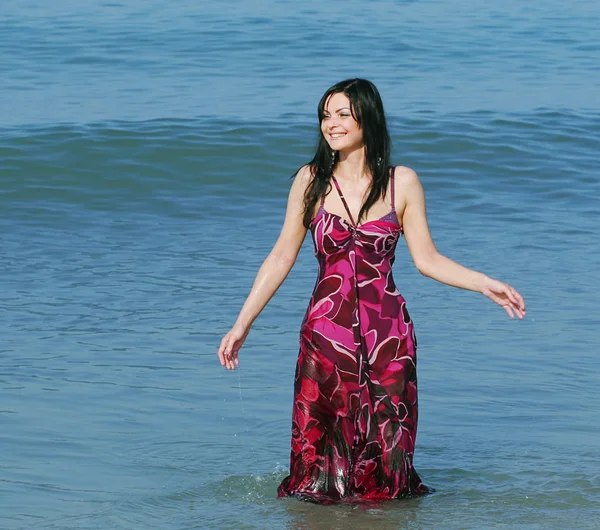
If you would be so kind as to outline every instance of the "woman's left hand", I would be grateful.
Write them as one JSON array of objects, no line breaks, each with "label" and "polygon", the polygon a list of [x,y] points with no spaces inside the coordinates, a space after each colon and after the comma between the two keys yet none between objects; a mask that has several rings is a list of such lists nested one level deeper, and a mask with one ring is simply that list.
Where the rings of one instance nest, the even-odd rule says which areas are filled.
[{"label": "woman's left hand", "polygon": [[503,307],[512,319],[516,315],[519,319],[523,319],[526,313],[524,299],[514,288],[507,284],[492,278],[486,277],[482,291],[483,294],[499,305]]}]

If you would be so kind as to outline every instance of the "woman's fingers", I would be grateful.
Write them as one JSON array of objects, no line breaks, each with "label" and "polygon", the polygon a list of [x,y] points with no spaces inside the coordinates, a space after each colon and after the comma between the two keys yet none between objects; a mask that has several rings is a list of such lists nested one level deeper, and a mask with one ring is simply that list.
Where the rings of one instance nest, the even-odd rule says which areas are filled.
[{"label": "woman's fingers", "polygon": [[227,352],[227,358],[226,356],[227,362],[227,369],[230,370],[234,370],[235,368],[235,360],[237,356],[237,352],[232,350],[233,349],[228,349]]},{"label": "woman's fingers", "polygon": [[519,292],[511,286],[507,285],[508,290],[510,294],[512,301],[521,308],[524,309],[525,307],[524,299],[523,298]]},{"label": "woman's fingers", "polygon": [[487,294],[493,301],[504,308],[510,318],[514,318],[516,314],[519,319],[523,319],[526,313],[524,299],[516,290],[509,285],[498,281],[494,281]]},{"label": "woman's fingers", "polygon": [[525,305],[523,297],[513,288],[511,286],[507,286],[508,289],[509,299],[513,306],[513,308],[518,317],[521,319],[525,316],[526,311],[525,310]]},{"label": "woman's fingers", "polygon": [[226,363],[225,365],[228,370],[232,370],[234,369],[233,358],[234,353],[231,350],[231,346],[228,345],[228,346],[225,350],[224,354]]},{"label": "woman's fingers", "polygon": [[505,305],[504,308],[509,316],[510,318],[514,318],[514,313],[512,307],[509,305]]},{"label": "woman's fingers", "polygon": [[514,295],[518,302],[519,306],[523,313],[526,311],[525,306],[524,298],[515,290]]},{"label": "woman's fingers", "polygon": [[221,341],[217,354],[220,362],[222,366],[226,366],[226,359],[225,352],[227,348],[228,340],[228,335],[226,335]]},{"label": "woman's fingers", "polygon": [[232,358],[231,360],[232,348],[231,344],[232,342],[229,332],[222,340],[220,346],[218,350],[218,355],[221,365],[229,370],[233,369]]},{"label": "woman's fingers", "polygon": [[236,341],[229,332],[222,340],[217,353],[220,362],[222,366],[229,370],[234,370],[236,366],[239,366],[239,360],[238,356],[239,346],[236,346]]},{"label": "woman's fingers", "polygon": [[217,353],[222,366],[229,370],[234,370],[239,364],[239,351],[243,344],[250,330],[236,324],[222,339]]}]

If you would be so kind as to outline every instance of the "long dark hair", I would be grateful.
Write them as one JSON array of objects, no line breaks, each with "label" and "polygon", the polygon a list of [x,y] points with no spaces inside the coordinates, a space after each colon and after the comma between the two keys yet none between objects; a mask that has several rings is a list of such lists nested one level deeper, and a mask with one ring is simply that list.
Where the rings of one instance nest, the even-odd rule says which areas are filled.
[{"label": "long dark hair", "polygon": [[[318,105],[319,124],[323,121],[325,105],[330,96],[337,93],[344,93],[350,102],[352,115],[363,131],[367,168],[372,177],[372,185],[368,196],[359,213],[357,223],[379,199],[384,197],[389,181],[389,174],[391,144],[380,94],[374,84],[367,80],[356,78],[342,81],[329,88],[322,97]],[[320,131],[316,153],[309,165],[313,179],[305,191],[303,225],[309,229],[316,204],[331,188],[331,178],[337,158],[336,152],[331,148]]]}]

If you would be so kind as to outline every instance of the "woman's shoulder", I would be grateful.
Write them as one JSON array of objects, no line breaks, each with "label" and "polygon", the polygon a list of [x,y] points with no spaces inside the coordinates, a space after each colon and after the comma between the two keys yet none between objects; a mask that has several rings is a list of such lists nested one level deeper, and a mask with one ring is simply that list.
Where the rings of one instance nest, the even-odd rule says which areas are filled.
[{"label": "woman's shoulder", "polygon": [[308,184],[314,176],[312,168],[310,164],[307,164],[300,167],[295,174],[294,178],[299,179],[304,183]]},{"label": "woman's shoulder", "polygon": [[298,169],[293,176],[294,184],[304,190],[309,186],[312,181],[314,177],[314,173],[310,164],[306,164]]},{"label": "woman's shoulder", "polygon": [[404,166],[395,166],[395,197],[398,205],[403,202],[406,203],[412,200],[412,199],[420,197],[423,193],[423,188],[417,173],[411,168]]},{"label": "woman's shoulder", "polygon": [[310,165],[304,165],[297,170],[295,174],[291,176],[292,182],[291,191],[292,195],[299,197],[303,197],[313,178],[312,171]]},{"label": "woman's shoulder", "polygon": [[419,178],[415,170],[406,166],[399,165],[394,167],[394,177],[397,182],[404,184],[413,184],[419,181]]}]

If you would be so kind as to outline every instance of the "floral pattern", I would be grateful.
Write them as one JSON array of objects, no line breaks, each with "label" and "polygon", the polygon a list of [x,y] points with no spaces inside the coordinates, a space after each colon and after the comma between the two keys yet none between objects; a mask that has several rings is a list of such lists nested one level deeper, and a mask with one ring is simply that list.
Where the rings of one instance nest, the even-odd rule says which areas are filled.
[{"label": "floral pattern", "polygon": [[300,331],[300,350],[295,375],[290,473],[279,486],[278,497],[292,496],[319,503],[329,503],[347,499],[393,499],[428,493],[430,489],[422,483],[412,464],[417,426],[416,336],[404,299],[396,288],[392,276],[395,248],[402,231],[395,214],[357,226],[321,208],[310,226],[319,267],[318,278]]}]

